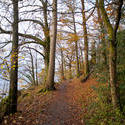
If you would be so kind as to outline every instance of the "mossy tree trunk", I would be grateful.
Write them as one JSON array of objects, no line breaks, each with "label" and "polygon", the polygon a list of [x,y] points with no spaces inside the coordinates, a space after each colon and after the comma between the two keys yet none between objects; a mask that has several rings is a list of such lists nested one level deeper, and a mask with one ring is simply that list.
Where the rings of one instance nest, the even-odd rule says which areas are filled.
[{"label": "mossy tree trunk", "polygon": [[123,4],[123,0],[119,0],[118,4],[117,2],[118,6],[117,4],[118,7],[116,11],[116,22],[114,27],[111,25],[113,24],[111,24],[105,9],[104,4],[104,0],[99,0],[99,5],[102,16],[102,18],[106,27],[109,37],[110,46],[109,53],[109,64],[110,80],[110,85],[111,91],[112,103],[115,109],[116,108],[120,108],[120,102],[119,95],[119,91],[118,91],[119,89],[117,81],[117,73],[116,68],[117,70],[116,66],[117,58],[117,43],[116,36],[119,25],[120,20],[121,16],[121,9]]},{"label": "mossy tree trunk", "polygon": [[47,6],[48,2],[49,1],[45,0],[46,1],[41,0],[43,7],[43,13],[44,19],[43,30],[45,38],[44,54],[44,58],[45,68],[45,79],[44,77],[45,81],[46,82],[48,70],[49,68],[49,63],[50,49],[50,30],[48,22],[48,15],[47,11],[48,5]]},{"label": "mossy tree trunk", "polygon": [[17,110],[17,93],[18,89],[17,91],[18,77],[18,0],[12,0],[13,8],[13,16],[14,20],[13,25],[13,31],[12,36],[13,34],[12,46],[11,61],[11,65],[10,78],[10,82],[9,95],[7,105],[6,112],[5,114],[15,113]]},{"label": "mossy tree trunk", "polygon": [[96,0],[97,10],[98,17],[99,27],[100,32],[99,37],[101,44],[100,42],[101,46],[100,44],[101,48],[101,51],[100,49],[102,58],[102,63],[105,64],[106,67],[108,63],[108,59],[106,58],[108,58],[106,50],[107,50],[107,43],[105,42],[107,42],[105,38],[106,34],[106,32],[103,20],[102,21],[102,16],[100,12],[99,5],[99,4],[98,0]]}]

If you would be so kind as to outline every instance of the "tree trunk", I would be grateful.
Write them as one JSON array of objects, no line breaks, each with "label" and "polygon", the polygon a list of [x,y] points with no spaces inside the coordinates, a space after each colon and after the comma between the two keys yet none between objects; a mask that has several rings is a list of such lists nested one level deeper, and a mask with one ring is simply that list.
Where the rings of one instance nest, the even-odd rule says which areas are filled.
[{"label": "tree trunk", "polygon": [[64,60],[63,51],[61,49],[61,79],[64,80],[65,79],[64,72]]},{"label": "tree trunk", "polygon": [[45,70],[45,81],[46,81],[49,67],[49,63],[50,49],[50,37],[48,25],[47,24],[49,23],[46,22],[46,26],[44,32],[45,37],[46,41],[45,42],[46,44],[44,48],[44,55],[45,57],[44,56]]},{"label": "tree trunk", "polygon": [[5,115],[6,114],[15,113],[17,110],[17,93],[18,89],[17,91],[18,77],[18,0],[12,0],[13,4],[13,14],[14,12],[13,16],[14,20],[13,25],[13,35],[12,33],[13,37],[12,46],[11,61],[11,65],[10,78],[10,85],[9,94],[7,107]]},{"label": "tree trunk", "polygon": [[91,45],[91,62],[92,66],[91,69],[94,65],[95,67],[96,61],[96,45],[95,47],[96,41],[93,41]]},{"label": "tree trunk", "polygon": [[108,62],[107,61],[107,54],[106,49],[107,49],[105,35],[105,29],[104,25],[100,11],[99,6],[98,0],[96,0],[97,10],[98,16],[98,20],[99,24],[100,34],[101,38],[99,39],[101,39],[101,43],[99,44],[101,44],[103,49],[102,48],[101,53],[103,60],[102,60],[105,65],[107,66]]},{"label": "tree trunk", "polygon": [[81,0],[82,6],[82,12],[83,22],[84,36],[84,48],[85,60],[85,64],[84,69],[85,67],[84,71],[86,76],[89,72],[89,67],[88,54],[88,38],[87,34],[88,36],[87,31],[86,23],[86,19],[85,15],[86,17],[85,13],[85,9],[84,0]]},{"label": "tree trunk", "polygon": [[[47,79],[48,69],[49,69],[49,57],[50,57],[50,43],[48,43],[48,45],[46,45],[46,47],[44,48],[44,55],[45,55],[45,58],[44,58],[44,64],[45,64],[45,75],[44,74],[45,78],[44,78],[44,81],[45,81],[44,83],[46,82],[46,79]],[[47,43],[46,44],[47,44]]]},{"label": "tree trunk", "polygon": [[72,65],[70,60],[69,67],[69,78],[72,79]]},{"label": "tree trunk", "polygon": [[50,64],[49,62],[49,67],[48,74],[45,87],[47,90],[54,90],[55,89],[54,85],[54,81],[55,69],[55,58],[56,44],[57,29],[57,0],[53,0],[53,13],[52,28],[52,38],[50,44],[50,56],[49,60]]},{"label": "tree trunk", "polygon": [[47,23],[44,31],[45,38],[46,40],[45,39],[46,44],[44,48],[44,53],[45,57],[44,61],[45,59],[45,69],[48,74],[49,63],[50,49],[50,36],[49,31],[50,33]]},{"label": "tree trunk", "polygon": [[[75,41],[75,45],[76,57],[76,74],[78,78],[80,76],[79,63],[78,50],[78,41]],[[72,11],[73,20],[74,30],[74,34],[77,35],[76,29],[75,18],[74,12]]]},{"label": "tree trunk", "polygon": [[36,85],[40,84],[39,83],[38,78],[38,70],[37,72],[38,68],[38,64],[37,63],[38,63],[37,58],[37,54],[36,52],[36,64],[35,62],[36,72],[35,71],[36,75],[35,73],[36,79]]},{"label": "tree trunk", "polygon": [[106,27],[109,37],[110,42],[109,57],[109,64],[110,80],[110,88],[111,86],[110,90],[111,90],[112,103],[115,109],[116,108],[121,108],[120,104],[119,93],[118,89],[119,89],[117,81],[117,73],[116,68],[117,70],[116,66],[117,58],[117,46],[116,35],[118,28],[121,16],[121,9],[123,4],[123,0],[119,0],[118,5],[116,21],[116,23],[113,29],[113,26],[111,24],[105,9],[104,6],[104,0],[99,0],[99,6],[101,11],[102,17],[104,21],[104,23]]},{"label": "tree trunk", "polygon": [[79,57],[81,57],[80,60],[80,67],[81,71],[80,72],[84,70],[82,70],[83,68],[83,63],[84,65],[83,56],[83,51],[81,46],[80,48],[80,52]]},{"label": "tree trunk", "polygon": [[117,73],[116,68],[117,70],[116,66],[117,54],[117,48],[115,44],[114,45],[115,41],[116,40],[112,40],[110,43],[109,58],[109,63],[110,77],[110,82],[111,92],[112,102],[115,108],[118,107],[119,107],[120,101],[119,100],[118,93],[117,89],[118,91],[117,78]]},{"label": "tree trunk", "polygon": [[48,10],[47,12],[48,5],[47,7],[48,1],[48,0],[43,1],[45,0],[41,0],[41,1],[43,8],[43,15],[44,21],[43,30],[45,38],[44,54],[44,58],[45,70],[45,75],[43,76],[45,76],[43,84],[44,82],[45,84],[47,77],[49,67],[49,63],[50,49],[50,29],[48,23],[48,12],[47,14]]},{"label": "tree trunk", "polygon": [[32,82],[33,85],[36,85],[35,74],[35,72],[34,69],[35,71],[34,66],[34,61],[33,56],[30,48],[29,51],[29,52],[31,60],[31,70]]}]

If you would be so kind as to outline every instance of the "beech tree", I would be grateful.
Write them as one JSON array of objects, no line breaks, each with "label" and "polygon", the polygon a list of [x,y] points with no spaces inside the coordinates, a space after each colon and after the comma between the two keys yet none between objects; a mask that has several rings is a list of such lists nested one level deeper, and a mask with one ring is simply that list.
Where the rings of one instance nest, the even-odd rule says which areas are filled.
[{"label": "beech tree", "polygon": [[46,89],[49,90],[54,90],[55,89],[54,85],[54,81],[55,67],[55,60],[56,48],[56,44],[57,30],[57,0],[53,0],[53,15],[52,19],[53,17],[52,22],[52,36],[50,44],[50,56],[49,60],[50,64],[49,62],[49,67],[47,79],[45,86]]},{"label": "beech tree", "polygon": [[84,49],[85,59],[84,72],[86,76],[89,72],[89,67],[88,54],[88,36],[87,31],[86,20],[85,7],[85,1],[83,0],[81,0],[82,6],[82,11],[83,23],[84,37]]}]

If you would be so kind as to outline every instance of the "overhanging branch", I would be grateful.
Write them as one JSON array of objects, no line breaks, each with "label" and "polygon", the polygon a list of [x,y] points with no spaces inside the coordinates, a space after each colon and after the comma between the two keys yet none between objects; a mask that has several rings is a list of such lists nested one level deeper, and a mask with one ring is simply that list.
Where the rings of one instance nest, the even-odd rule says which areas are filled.
[{"label": "overhanging branch", "polygon": [[[38,37],[28,34],[26,34],[18,33],[19,36],[24,37],[30,39],[31,39],[38,42],[40,45],[45,46],[45,42],[38,38]],[[1,30],[0,34],[12,34],[14,32],[10,31],[7,31],[3,29],[0,27],[0,32]]]}]

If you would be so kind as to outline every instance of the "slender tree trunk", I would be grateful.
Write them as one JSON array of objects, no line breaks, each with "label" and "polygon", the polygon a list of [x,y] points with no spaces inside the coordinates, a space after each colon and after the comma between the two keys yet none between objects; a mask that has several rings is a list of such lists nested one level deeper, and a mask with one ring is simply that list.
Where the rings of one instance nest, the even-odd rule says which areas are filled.
[{"label": "slender tree trunk", "polygon": [[81,76],[80,75],[79,63],[78,50],[78,41],[75,41],[75,45],[76,55],[76,67],[77,73],[77,77]]},{"label": "slender tree trunk", "polygon": [[88,36],[87,31],[86,23],[86,19],[85,15],[86,17],[85,13],[85,9],[84,0],[81,0],[82,6],[82,12],[83,22],[84,36],[84,47],[85,61],[85,67],[84,65],[85,70],[83,71],[85,71],[85,75],[87,75],[89,71],[89,67],[88,54],[88,38],[87,34]]},{"label": "slender tree trunk", "polygon": [[83,63],[84,65],[83,56],[83,51],[81,46],[80,48],[80,53],[79,57],[81,57],[80,60],[80,69],[83,69]]},{"label": "slender tree trunk", "polygon": [[63,51],[61,49],[61,77],[63,81],[65,79],[64,72],[64,60]]},{"label": "slender tree trunk", "polygon": [[66,62],[64,57],[63,60],[64,68],[63,66],[64,69],[65,79],[67,79],[66,74],[67,69],[66,68]]},{"label": "slender tree trunk", "polygon": [[104,0],[99,0],[99,6],[101,11],[102,17],[104,21],[105,26],[106,26],[110,41],[108,42],[110,42],[109,57],[109,65],[110,79],[110,83],[111,89],[110,87],[111,91],[112,103],[115,109],[116,108],[120,108],[121,106],[120,107],[119,91],[118,91],[119,89],[117,81],[117,73],[116,68],[117,70],[116,66],[117,58],[117,46],[116,35],[118,28],[121,16],[121,9],[123,4],[123,0],[119,0],[118,5],[116,21],[116,23],[114,27],[114,29],[110,22],[108,16],[104,7]]},{"label": "slender tree trunk", "polygon": [[91,45],[91,58],[92,68],[96,63],[96,50],[95,43],[97,42],[93,41]]},{"label": "slender tree trunk", "polygon": [[70,60],[69,67],[69,78],[72,79],[72,65]]},{"label": "slender tree trunk", "polygon": [[38,79],[38,71],[36,70],[38,70],[37,57],[37,52],[36,54],[36,65],[35,63],[36,71],[35,73],[37,74],[35,74],[36,78],[36,85],[38,85],[39,84]]},{"label": "slender tree trunk", "polygon": [[45,87],[47,90],[51,90],[55,89],[54,85],[54,81],[55,69],[55,58],[56,44],[57,29],[57,0],[53,0],[53,13],[52,28],[52,38],[50,44],[50,54],[49,63],[50,61],[49,66],[48,75]]},{"label": "slender tree trunk", "polygon": [[13,25],[13,35],[12,33],[13,37],[12,46],[11,61],[11,65],[10,80],[10,85],[9,94],[6,114],[15,113],[17,110],[17,93],[18,89],[17,91],[18,77],[18,0],[12,0],[13,4],[13,16],[14,20]]},{"label": "slender tree trunk", "polygon": [[[78,78],[80,76],[79,63],[78,50],[78,41],[75,41],[75,45],[76,57],[76,74]],[[73,16],[73,20],[74,30],[74,34],[77,35],[76,29],[75,18],[74,12],[72,12]]]},{"label": "slender tree trunk", "polygon": [[32,53],[30,49],[29,48],[29,52],[31,59],[31,70],[32,80],[32,84],[35,85],[36,85],[35,75],[34,66],[34,61]]}]

